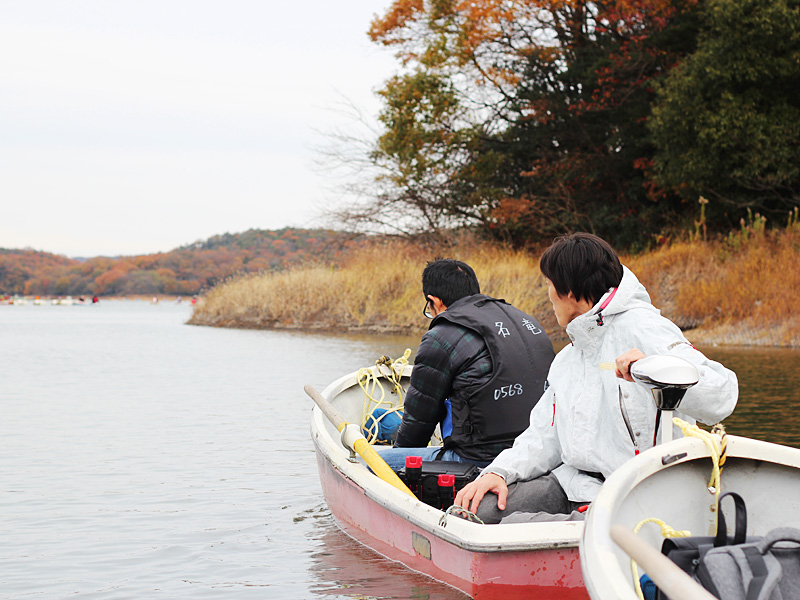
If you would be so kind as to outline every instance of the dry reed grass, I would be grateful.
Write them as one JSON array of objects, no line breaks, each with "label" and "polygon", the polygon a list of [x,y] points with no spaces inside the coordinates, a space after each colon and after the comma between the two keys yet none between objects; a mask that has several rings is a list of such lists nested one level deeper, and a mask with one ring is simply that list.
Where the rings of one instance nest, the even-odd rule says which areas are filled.
[{"label": "dry reed grass", "polygon": [[505,298],[514,305],[536,314],[546,307],[547,316],[551,312],[536,257],[496,246],[468,241],[446,248],[421,247],[406,241],[395,241],[371,245],[352,251],[340,265],[307,265],[286,271],[236,277],[215,287],[195,309],[190,323],[204,325],[252,328],[297,328],[311,330],[361,330],[404,333],[424,330],[428,323],[421,314],[424,302],[421,287],[421,273],[427,261],[441,255],[462,260],[474,267],[484,293]]},{"label": "dry reed grass", "polygon": [[[466,261],[475,269],[483,292],[504,299],[538,318],[555,342],[565,339],[553,316],[536,255],[466,239],[448,248],[423,247],[406,241],[379,242],[353,251],[338,265],[311,264],[286,271],[234,278],[214,288],[194,311],[191,324],[252,328],[295,328],[307,330],[340,330],[406,333],[421,332],[429,325],[422,315],[421,273],[427,261],[441,255]],[[687,334],[695,343],[800,346],[800,315],[794,295],[800,287],[800,271],[796,264],[800,242],[800,229],[795,218],[786,229],[766,232],[758,216],[728,238],[707,242],[699,240],[674,243],[645,254],[621,257],[648,289],[655,305],[682,328],[693,330]]]},{"label": "dry reed grass", "polygon": [[757,216],[726,238],[707,242],[699,240],[676,243],[647,254],[626,258],[627,263],[649,290],[656,306],[684,329],[692,329],[690,336],[695,342],[741,345],[770,345],[800,347],[800,312],[796,295],[800,287],[800,268],[796,265],[800,251],[800,227],[792,216],[786,229],[766,230],[763,219]]}]

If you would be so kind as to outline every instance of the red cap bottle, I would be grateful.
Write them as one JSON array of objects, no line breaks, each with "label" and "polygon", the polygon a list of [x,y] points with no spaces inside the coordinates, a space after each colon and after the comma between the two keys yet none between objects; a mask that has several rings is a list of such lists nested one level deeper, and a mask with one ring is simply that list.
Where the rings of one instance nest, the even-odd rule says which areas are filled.
[{"label": "red cap bottle", "polygon": [[451,474],[440,474],[438,477],[438,489],[441,509],[445,510],[453,505],[455,497],[455,476]]},{"label": "red cap bottle", "polygon": [[422,458],[418,456],[407,456],[405,466],[405,482],[418,499],[422,499],[422,483],[421,479],[422,473]]}]

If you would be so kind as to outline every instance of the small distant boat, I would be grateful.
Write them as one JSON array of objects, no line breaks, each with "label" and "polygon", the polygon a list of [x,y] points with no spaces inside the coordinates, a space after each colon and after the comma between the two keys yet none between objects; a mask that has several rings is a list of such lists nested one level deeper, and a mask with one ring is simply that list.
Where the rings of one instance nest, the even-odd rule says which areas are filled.
[{"label": "small distant boat", "polygon": [[15,305],[27,305],[29,301],[25,298],[20,296],[15,296],[11,302]]},{"label": "small distant boat", "polygon": [[[644,519],[656,518],[677,530],[689,530],[695,536],[715,535],[716,529],[716,501],[709,489],[713,450],[697,437],[685,437],[653,448],[628,461],[607,479],[589,510],[580,547],[583,574],[591,598],[595,600],[637,600],[630,557],[614,540],[647,545],[643,554],[654,554],[653,559],[662,560],[660,551],[663,540],[660,528],[652,524],[644,525],[632,539],[631,534]],[[800,527],[800,450],[743,437],[728,435],[726,457],[721,475],[721,491],[736,491],[745,501],[747,512],[747,535],[760,536],[777,527]],[[704,590],[689,581],[697,590],[689,590],[701,594]],[[728,517],[727,522],[731,527],[735,520]]]},{"label": "small distant boat", "polygon": [[[375,475],[343,445],[342,436],[318,406],[312,412],[311,429],[323,493],[336,523],[344,532],[370,548],[408,567],[459,589],[478,600],[493,598],[529,598],[561,600],[587,599],[578,552],[579,539],[583,530],[583,522],[550,522],[486,525],[463,519],[423,503]],[[348,423],[360,424],[365,394],[357,383],[357,373],[350,373],[331,383],[321,394]],[[412,366],[406,366],[400,383],[407,387]],[[373,375],[379,375],[380,366],[371,367]]]}]

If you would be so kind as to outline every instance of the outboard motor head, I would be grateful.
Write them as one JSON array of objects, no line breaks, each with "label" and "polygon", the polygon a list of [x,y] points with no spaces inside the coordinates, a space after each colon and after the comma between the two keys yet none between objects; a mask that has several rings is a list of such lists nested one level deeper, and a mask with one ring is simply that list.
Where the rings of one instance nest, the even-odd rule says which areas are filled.
[{"label": "outboard motor head", "polygon": [[655,403],[657,408],[667,411],[673,411],[678,408],[687,390],[699,381],[699,372],[696,366],[682,358],[670,355],[652,355],[636,361],[630,366],[630,373],[635,381],[651,389]]}]

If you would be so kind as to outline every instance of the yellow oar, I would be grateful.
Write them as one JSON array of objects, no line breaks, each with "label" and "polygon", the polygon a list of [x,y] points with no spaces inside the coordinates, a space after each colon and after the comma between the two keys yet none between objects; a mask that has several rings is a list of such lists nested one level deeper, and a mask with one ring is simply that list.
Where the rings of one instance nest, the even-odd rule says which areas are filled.
[{"label": "yellow oar", "polygon": [[[412,492],[374,449],[360,432],[360,428],[355,428],[357,431],[343,437],[343,441],[352,450],[358,453],[377,476],[388,483],[411,496],[415,497]],[[350,424],[343,419],[334,406],[310,385],[305,385],[304,390],[308,394],[334,426],[341,432]]]}]

